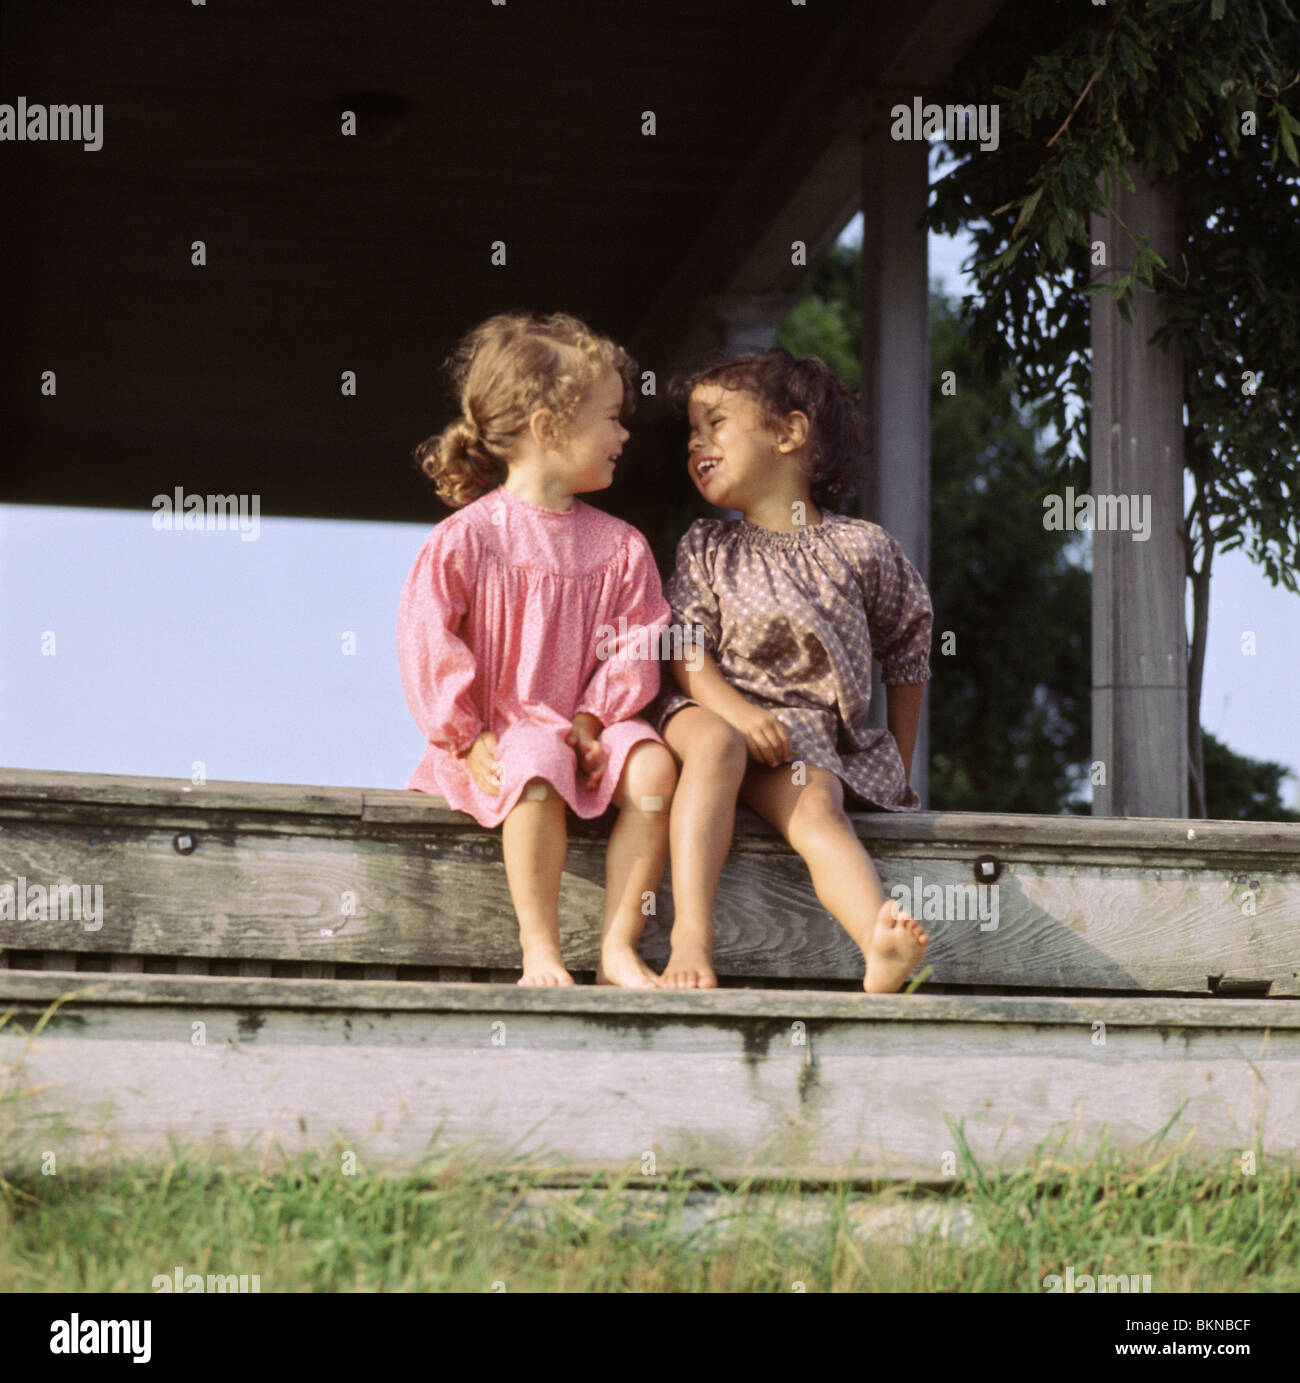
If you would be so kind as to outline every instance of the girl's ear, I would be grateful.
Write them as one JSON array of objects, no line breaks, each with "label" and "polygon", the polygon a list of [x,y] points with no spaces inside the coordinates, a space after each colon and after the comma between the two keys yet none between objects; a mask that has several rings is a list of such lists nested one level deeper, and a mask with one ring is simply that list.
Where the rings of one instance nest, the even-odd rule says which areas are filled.
[{"label": "girl's ear", "polygon": [[810,433],[810,422],[806,414],[797,410],[784,416],[777,431],[778,441],[778,450],[784,453],[800,450],[808,440]]},{"label": "girl's ear", "polygon": [[529,417],[529,432],[535,444],[544,451],[551,450],[557,438],[554,415],[549,409],[539,408]]}]

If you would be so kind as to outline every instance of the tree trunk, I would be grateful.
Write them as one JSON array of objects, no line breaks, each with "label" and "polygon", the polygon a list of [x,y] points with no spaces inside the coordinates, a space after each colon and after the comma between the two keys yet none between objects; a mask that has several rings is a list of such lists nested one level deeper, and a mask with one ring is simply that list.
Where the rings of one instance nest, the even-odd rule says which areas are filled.
[{"label": "tree trunk", "polygon": [[[1213,460],[1201,434],[1191,430],[1192,413],[1187,366],[1183,370],[1183,402],[1189,422],[1184,432],[1184,463],[1196,482],[1193,500],[1184,525],[1184,543],[1187,575],[1192,587],[1192,632],[1188,643],[1187,712],[1188,782],[1188,816],[1204,819],[1207,814],[1204,774],[1203,741],[1200,717],[1205,659],[1207,650],[1210,580],[1214,550],[1207,501],[1207,486]],[[1175,192],[1175,242],[1180,256],[1189,236],[1186,211],[1180,183]],[[1201,563],[1197,567],[1195,536],[1198,526],[1202,540]]]},{"label": "tree trunk", "polygon": [[[1204,440],[1188,435],[1189,466],[1196,483],[1195,495],[1187,519],[1186,547],[1188,576],[1192,586],[1192,629],[1188,650],[1187,717],[1189,789],[1189,816],[1203,818],[1207,816],[1203,761],[1203,738],[1200,720],[1204,667],[1207,648],[1210,581],[1214,549],[1214,537],[1210,531],[1205,498],[1205,480],[1210,470]],[[1193,537],[1198,525],[1202,540],[1202,553],[1199,568],[1195,562],[1195,546]]]},{"label": "tree trunk", "polygon": [[1193,630],[1189,649],[1188,694],[1189,816],[1204,819],[1207,814],[1205,793],[1203,755],[1203,737],[1200,722],[1200,708],[1207,635],[1212,543],[1207,545],[1201,567],[1191,573],[1193,600]]}]

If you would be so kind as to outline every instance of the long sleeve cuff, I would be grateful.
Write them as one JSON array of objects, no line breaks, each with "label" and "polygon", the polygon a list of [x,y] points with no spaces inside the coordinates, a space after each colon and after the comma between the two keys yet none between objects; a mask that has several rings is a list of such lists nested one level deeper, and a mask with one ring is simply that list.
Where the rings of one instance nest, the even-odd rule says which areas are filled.
[{"label": "long sleeve cuff", "polygon": [[429,742],[458,758],[469,752],[482,730],[482,726],[477,722],[463,722],[455,727],[449,727],[445,734],[436,738],[431,738]]}]

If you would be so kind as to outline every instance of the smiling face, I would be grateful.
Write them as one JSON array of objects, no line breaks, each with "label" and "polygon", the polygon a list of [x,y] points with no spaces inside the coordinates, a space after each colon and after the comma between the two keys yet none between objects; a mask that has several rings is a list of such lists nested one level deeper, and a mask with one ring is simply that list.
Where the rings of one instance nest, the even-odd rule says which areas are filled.
[{"label": "smiling face", "polygon": [[721,385],[705,382],[693,389],[688,406],[690,429],[688,444],[690,476],[702,495],[713,505],[744,510],[760,499],[767,483],[771,480],[773,463],[777,456],[777,438],[764,419],[757,399],[745,389],[724,389]]},{"label": "smiling face", "polygon": [[619,420],[624,404],[624,383],[617,371],[607,365],[599,378],[586,392],[574,413],[560,450],[569,466],[568,479],[572,486],[572,494],[607,488],[612,482],[616,461],[630,435]]}]

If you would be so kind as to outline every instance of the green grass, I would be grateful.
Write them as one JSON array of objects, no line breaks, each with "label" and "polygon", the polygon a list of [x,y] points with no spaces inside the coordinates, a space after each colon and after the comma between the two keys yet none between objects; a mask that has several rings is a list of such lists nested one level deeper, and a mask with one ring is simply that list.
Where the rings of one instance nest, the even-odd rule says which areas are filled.
[{"label": "green grass", "polygon": [[[1151,1274],[1153,1291],[1298,1291],[1296,1173],[1264,1163],[1254,1176],[1190,1165],[1176,1150],[1141,1163],[1100,1153],[1088,1166],[1071,1167],[1044,1155],[1034,1169],[998,1178],[985,1177],[967,1160],[963,1176],[944,1192],[904,1186],[873,1194],[750,1186],[702,1193],[672,1179],[649,1195],[590,1183],[571,1204],[557,1197],[553,1217],[516,1224],[508,1215],[531,1191],[528,1179],[463,1164],[432,1165],[422,1176],[342,1175],[337,1160],[304,1160],[267,1173],[182,1160],[160,1168],[127,1167],[105,1174],[21,1175],[0,1187],[0,1291],[149,1291],[154,1276],[173,1272],[258,1274],[264,1291],[490,1291],[688,1291],[891,1291],[1042,1291],[1042,1278],[1073,1264],[1077,1273]],[[976,1242],[958,1246],[933,1240],[897,1246],[855,1236],[852,1225],[865,1208],[925,1204],[968,1207],[987,1232]],[[722,1197],[735,1218],[728,1231],[682,1227],[691,1207],[707,1196]],[[821,1228],[799,1228],[821,1210]]]},{"label": "green grass", "polygon": [[[268,1170],[195,1159],[93,1172],[63,1168],[47,1177],[38,1165],[0,1180],[0,1291],[150,1291],[155,1276],[185,1273],[259,1276],[261,1291],[885,1291],[1040,1292],[1048,1275],[1149,1275],[1153,1292],[1300,1291],[1299,1216],[1296,1167],[1255,1157],[1259,1170],[1248,1175],[1235,1160],[1210,1169],[1192,1156],[1194,1131],[1170,1147],[1177,1116],[1140,1154],[1116,1155],[1103,1141],[1086,1163],[1071,1162],[1044,1143],[1032,1168],[989,1176],[975,1163],[958,1124],[950,1127],[962,1166],[943,1190],[904,1185],[873,1193],[768,1184],[699,1190],[696,1182],[670,1177],[638,1184],[590,1182],[565,1196],[503,1169],[431,1159],[419,1175],[345,1174],[341,1158],[306,1158]],[[978,1232],[954,1244],[934,1235],[900,1243],[863,1233],[866,1216],[936,1210],[959,1211]],[[21,1050],[11,1064],[0,1065],[0,1150],[22,1119],[22,1102],[37,1091],[21,1084]],[[699,1218],[704,1204],[725,1212],[726,1224]]]}]

